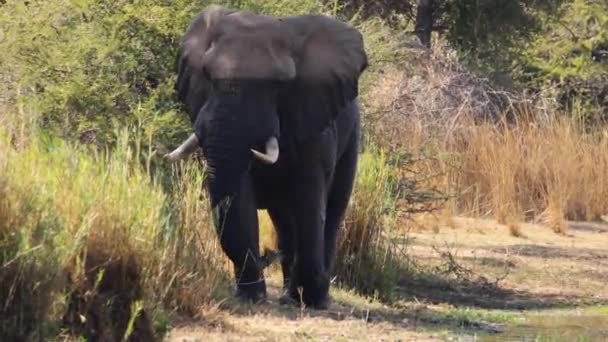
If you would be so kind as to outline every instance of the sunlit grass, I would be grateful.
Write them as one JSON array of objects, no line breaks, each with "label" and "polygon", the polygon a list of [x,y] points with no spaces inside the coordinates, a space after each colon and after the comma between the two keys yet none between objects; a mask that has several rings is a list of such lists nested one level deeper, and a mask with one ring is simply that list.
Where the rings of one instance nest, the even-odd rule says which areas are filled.
[{"label": "sunlit grass", "polygon": [[[3,299],[1,330],[10,337],[42,337],[58,325],[59,320],[69,311],[68,295],[81,295],[99,285],[98,295],[103,295],[104,285],[130,294],[124,308],[128,317],[131,303],[140,299],[148,311],[175,309],[195,315],[200,307],[211,300],[223,279],[223,261],[208,219],[205,200],[200,198],[203,173],[195,164],[185,164],[175,176],[176,188],[170,195],[162,189],[158,181],[147,173],[138,161],[126,135],[120,136],[118,147],[107,153],[97,153],[40,135],[31,137],[31,142],[16,149],[12,144],[14,140],[5,130],[0,135],[0,292]],[[78,313],[86,316],[90,311]],[[113,329],[106,326],[98,329]]]},{"label": "sunlit grass", "polygon": [[567,220],[597,220],[608,212],[608,203],[604,200],[608,194],[608,181],[603,175],[608,174],[608,129],[604,126],[589,131],[581,127],[574,118],[557,117],[542,123],[533,123],[525,120],[509,125],[496,125],[488,123],[470,124],[458,132],[435,132],[433,136],[416,128],[424,123],[412,123],[411,137],[407,136],[412,151],[424,149],[440,157],[417,163],[415,172],[433,172],[440,176],[433,178],[433,185],[455,195],[449,207],[453,213],[475,217],[492,217],[509,226],[515,236],[519,234],[518,223],[530,220],[540,221],[557,233],[564,233],[567,229]]},{"label": "sunlit grass", "polygon": [[336,272],[338,282],[356,289],[361,293],[389,299],[399,276],[399,261],[394,249],[386,235],[394,229],[396,202],[394,196],[393,169],[390,164],[385,153],[375,148],[371,148],[360,156],[354,190],[341,229],[338,242],[338,254]]}]

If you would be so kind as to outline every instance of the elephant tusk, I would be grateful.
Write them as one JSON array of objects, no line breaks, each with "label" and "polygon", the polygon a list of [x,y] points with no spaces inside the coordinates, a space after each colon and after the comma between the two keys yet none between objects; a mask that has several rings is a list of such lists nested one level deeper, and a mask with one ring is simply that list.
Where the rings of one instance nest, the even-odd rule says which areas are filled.
[{"label": "elephant tusk", "polygon": [[164,158],[171,162],[175,162],[181,159],[185,158],[194,152],[198,146],[199,142],[198,138],[197,138],[196,134],[191,134],[180,146],[170,153],[165,155]]},{"label": "elephant tusk", "polygon": [[256,158],[261,161],[267,164],[272,164],[276,163],[279,157],[279,146],[278,141],[276,137],[271,137],[266,143],[266,150],[264,154],[254,149],[251,150]]}]

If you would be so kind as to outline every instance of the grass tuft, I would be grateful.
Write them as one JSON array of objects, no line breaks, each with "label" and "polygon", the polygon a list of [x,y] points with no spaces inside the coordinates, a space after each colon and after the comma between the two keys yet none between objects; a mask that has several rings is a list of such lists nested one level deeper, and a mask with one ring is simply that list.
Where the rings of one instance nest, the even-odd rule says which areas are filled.
[{"label": "grass tuft", "polygon": [[359,160],[356,182],[350,204],[348,208],[338,243],[338,253],[336,271],[338,282],[349,287],[357,289],[360,293],[389,298],[398,279],[399,265],[396,253],[387,236],[393,229],[395,222],[395,201],[393,195],[392,169],[388,162],[386,153],[372,150],[362,153]]},{"label": "grass tuft", "polygon": [[420,58],[411,61],[424,66],[404,75],[393,69],[387,76],[378,77],[366,100],[370,115],[368,125],[374,140],[394,153],[404,151],[433,157],[418,162],[408,171],[416,175],[429,175],[427,186],[453,196],[448,206],[453,214],[477,217],[492,217],[507,225],[525,221],[540,221],[556,232],[566,232],[568,220],[598,220],[608,212],[608,182],[603,175],[608,174],[608,126],[585,127],[575,113],[561,113],[554,103],[541,95],[534,97],[493,90],[486,81],[475,77],[458,65],[441,46],[431,56],[421,54],[427,61]]},{"label": "grass tuft", "polygon": [[[0,311],[0,328],[10,340],[43,339],[66,327],[69,334],[91,338],[120,339],[125,333],[131,320],[130,341],[154,336],[150,314],[165,310],[195,314],[221,289],[224,278],[224,262],[211,227],[205,199],[201,197],[202,172],[193,164],[184,163],[178,171],[176,189],[169,195],[163,190],[158,180],[149,175],[136,157],[136,149],[132,147],[126,134],[119,135],[117,148],[105,153],[97,153],[39,134],[31,138],[28,144],[14,148],[12,136],[2,130],[0,139],[0,298],[4,298]],[[136,317],[132,317],[132,305],[138,305]]]}]

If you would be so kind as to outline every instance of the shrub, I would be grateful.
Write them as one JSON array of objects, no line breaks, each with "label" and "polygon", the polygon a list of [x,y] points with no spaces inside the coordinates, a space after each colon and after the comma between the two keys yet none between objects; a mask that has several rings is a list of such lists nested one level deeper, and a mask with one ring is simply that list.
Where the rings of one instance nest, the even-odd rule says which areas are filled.
[{"label": "shrub", "polygon": [[398,277],[398,269],[399,263],[394,249],[387,239],[387,235],[394,229],[396,214],[395,202],[393,196],[394,187],[392,170],[384,153],[371,150],[363,153],[360,157],[354,191],[343,223],[338,242],[338,254],[336,267],[337,281],[342,284],[355,289],[362,293],[370,295],[377,295],[385,299],[391,296]]},{"label": "shrub", "polygon": [[376,79],[365,96],[369,109],[367,122],[372,140],[390,151],[392,155],[407,153],[417,156],[419,162],[398,167],[412,175],[429,175],[422,187],[450,195],[449,209],[456,215],[490,216],[507,225],[515,225],[522,220],[536,220],[545,223],[556,232],[563,232],[567,226],[566,220],[595,220],[606,214],[608,208],[602,200],[608,193],[608,188],[600,175],[608,171],[603,151],[606,144],[606,125],[587,126],[584,119],[586,108],[574,107],[572,112],[563,112],[555,102],[547,97],[493,90],[485,80],[474,76],[454,60],[449,50],[441,46],[430,56],[411,59],[413,64],[406,73],[398,68],[388,69],[383,78]]},{"label": "shrub", "polygon": [[3,104],[16,102],[18,97],[39,115],[39,123],[54,135],[87,143],[94,143],[101,147],[115,143],[113,131],[122,126],[138,127],[144,136],[150,135],[152,146],[159,149],[186,136],[190,123],[175,100],[173,88],[177,50],[182,35],[194,16],[206,6],[212,3],[269,14],[280,15],[320,12],[322,8],[316,0],[299,1],[287,0],[259,1],[173,1],[149,0],[132,2],[99,0],[82,2],[62,1],[32,1],[24,2],[15,0],[6,2],[0,9],[0,30],[3,34],[0,40],[0,79],[4,81],[0,89]]},{"label": "shrub", "polygon": [[152,178],[140,164],[124,133],[117,138],[118,146],[107,153],[96,153],[41,134],[17,150],[11,144],[12,138],[3,130],[0,139],[0,272],[3,303],[0,323],[3,333],[16,339],[43,338],[55,334],[62,325],[73,333],[89,337],[122,338],[131,319],[133,331],[131,337],[136,339],[153,334],[150,316],[162,311],[176,309],[184,313],[196,314],[200,307],[212,299],[224,279],[223,264],[205,208],[199,199],[201,175],[193,166],[186,165],[173,196],[167,196],[156,179]]},{"label": "shrub", "polygon": [[[605,76],[608,72],[608,21],[608,11],[603,0],[571,0],[562,2],[556,9],[555,13],[546,14],[542,12],[536,13],[542,23],[543,29],[535,35],[522,55],[521,67],[516,69],[516,75],[529,86],[548,89],[568,113],[580,115],[590,123],[605,121],[608,110],[608,103],[605,94],[608,89],[608,80]],[[580,111],[582,103],[584,111]]]}]

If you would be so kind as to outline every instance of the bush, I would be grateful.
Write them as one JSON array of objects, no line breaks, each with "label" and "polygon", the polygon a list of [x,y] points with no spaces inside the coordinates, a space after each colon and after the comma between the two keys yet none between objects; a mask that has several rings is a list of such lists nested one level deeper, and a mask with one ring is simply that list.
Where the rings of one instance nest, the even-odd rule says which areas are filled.
[{"label": "bush", "polygon": [[[527,220],[536,220],[544,223],[556,232],[563,232],[567,226],[566,220],[597,220],[607,213],[608,207],[602,199],[608,195],[608,188],[600,175],[608,172],[603,151],[606,147],[606,125],[601,123],[592,128],[586,125],[585,115],[588,109],[584,106],[573,106],[569,112],[563,112],[554,100],[543,96],[493,90],[487,81],[473,75],[452,58],[453,52],[440,45],[431,55],[421,52],[422,58],[411,58],[412,65],[407,72],[395,67],[389,69],[382,78],[374,80],[365,96],[367,105],[372,110],[366,113],[371,140],[390,151],[390,155],[411,154],[417,158],[418,162],[398,166],[411,178],[426,176],[427,180],[420,185],[429,192],[431,199],[442,193],[452,196],[448,208],[449,214],[493,217],[508,225]],[[408,200],[398,206],[403,208],[413,201]]]},{"label": "bush", "polygon": [[[605,95],[608,90],[608,80],[605,76],[608,72],[608,35],[608,11],[603,0],[572,0],[563,2],[557,9],[556,13],[547,14],[540,12],[536,14],[542,22],[543,29],[535,35],[522,54],[521,66],[516,69],[516,75],[526,86],[538,89],[548,89],[554,98],[558,99],[563,109],[570,113],[582,114],[584,119],[591,123],[607,120],[608,100]],[[584,112],[576,112],[583,105]]]},{"label": "bush", "polygon": [[199,199],[202,176],[193,166],[186,166],[173,197],[167,196],[156,179],[152,178],[135,157],[135,149],[128,145],[125,133],[117,138],[118,146],[108,153],[94,153],[41,134],[16,150],[12,145],[12,138],[3,129],[0,138],[0,263],[0,297],[5,298],[0,314],[2,331],[16,340],[44,338],[57,333],[62,326],[75,334],[94,337],[122,338],[131,319],[134,329],[132,337],[136,339],[152,334],[151,317],[164,310],[173,310],[193,314],[205,303],[211,300],[223,281],[223,263],[207,213]]},{"label": "bush", "polygon": [[[217,1],[174,1],[148,0],[131,2],[98,0],[85,2],[59,1],[24,1],[6,1],[0,9],[0,30],[3,34],[0,44],[0,79],[9,81],[0,88],[1,92],[7,94],[3,101],[13,103],[20,97],[39,117],[40,124],[57,136],[101,146],[115,143],[113,131],[122,126],[138,127],[144,136],[152,136],[151,143],[156,148],[170,145],[184,137],[190,125],[186,115],[182,114],[179,106],[175,101],[173,89],[177,49],[182,35],[194,16],[206,6]],[[316,0],[299,1],[287,0],[251,1],[225,1],[218,3],[230,7],[237,7],[262,13],[281,15],[319,12],[322,8]]]},{"label": "bush", "polygon": [[337,281],[342,284],[355,289],[362,293],[369,295],[377,295],[384,299],[389,298],[392,294],[398,278],[399,262],[393,246],[387,241],[387,235],[393,231],[396,223],[396,210],[394,196],[393,170],[389,164],[386,156],[382,151],[377,152],[372,150],[362,154],[359,161],[355,186],[351,201],[347,211],[339,238],[336,269]]},{"label": "bush", "polygon": [[2,58],[1,73],[20,81],[15,87],[20,89],[27,105],[39,114],[40,123],[56,136],[96,143],[100,146],[114,142],[113,130],[118,127],[139,125],[161,140],[172,137],[186,124],[172,100],[172,76],[176,49],[180,34],[188,23],[191,13],[197,9],[196,4],[187,4],[183,1],[171,6],[161,1],[145,1],[133,3],[100,1],[84,2],[57,1],[52,3],[40,1],[9,1],[2,8],[2,27],[5,37],[1,44]]}]

